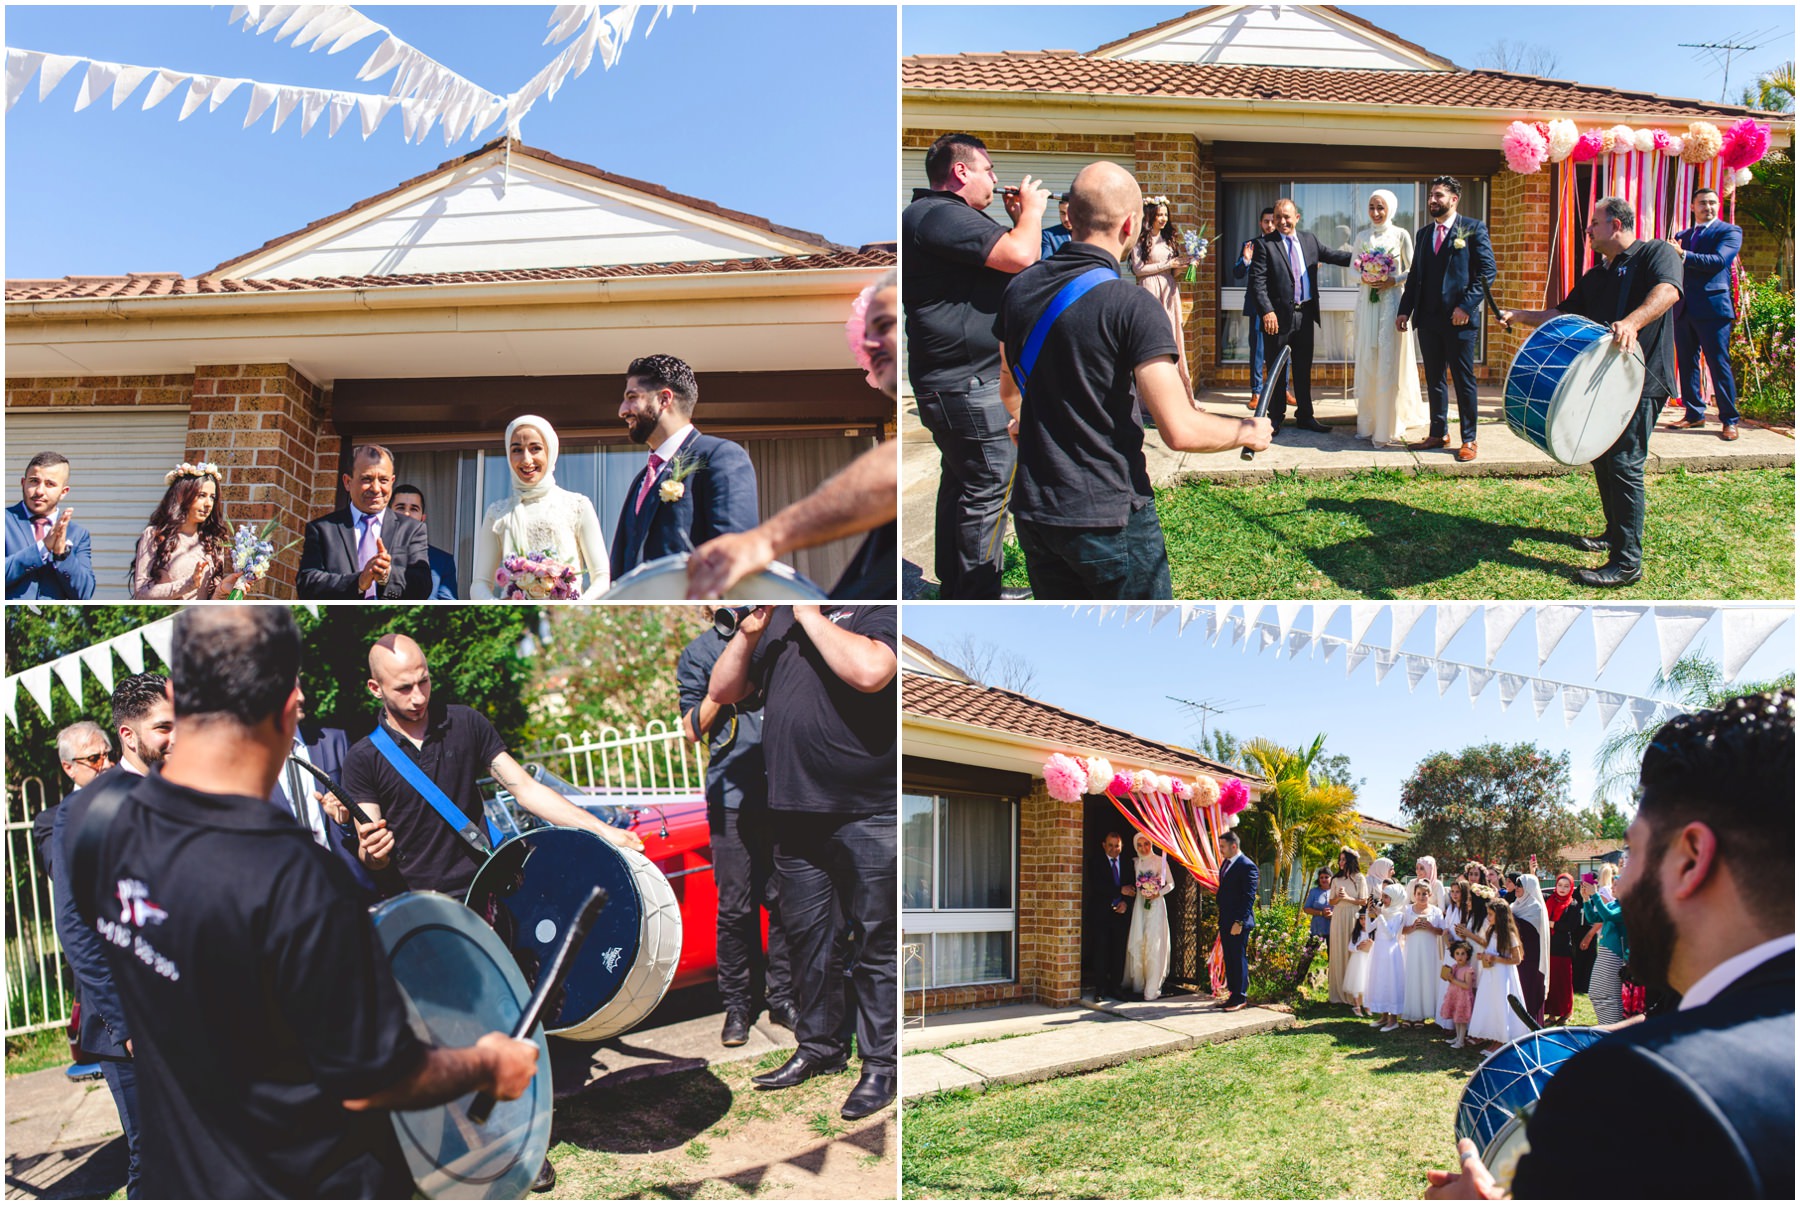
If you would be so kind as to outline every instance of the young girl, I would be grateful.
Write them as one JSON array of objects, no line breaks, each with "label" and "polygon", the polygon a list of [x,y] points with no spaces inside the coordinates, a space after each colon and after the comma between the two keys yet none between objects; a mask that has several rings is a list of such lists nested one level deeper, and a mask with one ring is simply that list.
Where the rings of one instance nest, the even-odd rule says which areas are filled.
[{"label": "young girl", "polygon": [[1367,983],[1373,939],[1371,918],[1378,915],[1372,902],[1362,906],[1357,910],[1348,939],[1348,954],[1340,991],[1345,1000],[1352,1004],[1353,1014],[1359,1017],[1367,1015],[1363,1009],[1363,998]]},{"label": "young girl", "polygon": [[1474,994],[1477,972],[1472,962],[1473,948],[1466,940],[1457,940],[1451,944],[1451,963],[1444,997],[1439,1013],[1440,1018],[1454,1029],[1456,1037],[1448,1043],[1451,1048],[1460,1049],[1464,1047],[1474,1003]]},{"label": "young girl", "polygon": [[1440,977],[1439,935],[1442,913],[1434,904],[1430,880],[1418,879],[1411,885],[1412,905],[1402,913],[1402,935],[1405,966],[1401,1019],[1410,1024],[1424,1024],[1436,1016],[1438,1008],[1438,985],[1443,982]]},{"label": "young girl", "polygon": [[1383,905],[1372,922],[1373,940],[1365,999],[1369,1012],[1379,1014],[1377,1025],[1381,1032],[1390,1032],[1398,1028],[1398,1018],[1403,1006],[1405,987],[1405,963],[1401,939],[1405,894],[1400,885],[1389,882],[1383,888]]},{"label": "young girl", "polygon": [[1489,1052],[1528,1033],[1530,1028],[1521,1020],[1508,1003],[1508,996],[1524,998],[1517,967],[1522,958],[1522,947],[1510,905],[1496,898],[1488,903],[1489,921],[1483,945],[1476,957],[1481,966],[1468,1032],[1469,1037],[1490,1042]]},{"label": "young girl", "polygon": [[[1454,943],[1462,939],[1457,928],[1466,920],[1469,909],[1469,885],[1466,880],[1458,878],[1448,889],[1446,906],[1439,927],[1442,970],[1453,970],[1455,965],[1452,950]],[[1449,981],[1440,973],[1437,989],[1435,1014],[1441,1027],[1448,1030],[1454,1027],[1444,1018],[1441,1012]],[[1474,950],[1471,946],[1471,966]]]}]

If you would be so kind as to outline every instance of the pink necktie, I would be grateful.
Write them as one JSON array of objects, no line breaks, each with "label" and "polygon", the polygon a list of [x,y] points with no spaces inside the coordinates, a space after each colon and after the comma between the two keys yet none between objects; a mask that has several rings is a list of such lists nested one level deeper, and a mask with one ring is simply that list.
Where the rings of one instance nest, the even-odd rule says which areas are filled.
[{"label": "pink necktie", "polygon": [[1446,232],[1446,228],[1441,224],[1436,227],[1434,242],[1434,253],[1440,252],[1443,244]]},{"label": "pink necktie", "polygon": [[661,457],[654,452],[649,455],[647,470],[634,507],[634,513],[640,512],[655,482],[658,471],[663,461]]},{"label": "pink necktie", "polygon": [[34,541],[39,543],[43,541],[50,525],[49,517],[38,517],[33,519]]},{"label": "pink necktie", "polygon": [[[375,556],[378,537],[378,526],[373,517],[365,517],[362,521],[364,526],[358,545],[358,559],[357,568],[359,574]],[[376,597],[376,584],[372,582],[368,589],[362,597],[372,599]]]},{"label": "pink necktie", "polygon": [[1304,272],[1303,259],[1296,239],[1289,235],[1287,240],[1291,271],[1294,303],[1298,305],[1302,302]]}]

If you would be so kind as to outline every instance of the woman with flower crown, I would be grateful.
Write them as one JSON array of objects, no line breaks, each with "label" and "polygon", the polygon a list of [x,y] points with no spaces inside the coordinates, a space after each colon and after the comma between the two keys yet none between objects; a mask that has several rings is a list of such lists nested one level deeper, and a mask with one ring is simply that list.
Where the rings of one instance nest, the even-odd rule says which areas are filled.
[{"label": "woman with flower crown", "polygon": [[1354,387],[1357,404],[1357,435],[1381,448],[1406,444],[1409,428],[1429,425],[1429,414],[1420,393],[1414,332],[1396,332],[1395,322],[1404,282],[1412,267],[1414,248],[1411,234],[1392,221],[1398,207],[1395,194],[1383,188],[1372,192],[1367,208],[1372,225],[1357,233],[1353,241],[1356,256],[1385,254],[1394,266],[1384,279],[1366,270],[1353,313],[1355,358]]},{"label": "woman with flower crown", "polygon": [[1178,352],[1177,368],[1184,386],[1191,399],[1193,390],[1185,347],[1177,273],[1192,261],[1179,253],[1179,235],[1170,219],[1168,197],[1156,196],[1145,200],[1139,237],[1129,256],[1129,265],[1139,283],[1155,297],[1170,319]]},{"label": "woman with flower crown", "polygon": [[581,598],[597,598],[609,587],[609,551],[593,503],[587,496],[557,487],[553,471],[559,452],[558,436],[549,422],[535,415],[521,415],[510,423],[504,436],[513,488],[509,496],[489,506],[476,532],[472,592],[474,598],[503,598],[495,577],[507,557],[546,554],[548,560],[574,568],[586,583]]},{"label": "woman with flower crown", "polygon": [[164,476],[168,487],[138,541],[131,572],[130,589],[133,599],[182,600],[226,598],[239,583],[242,575],[232,571],[232,539],[219,492],[221,474],[218,465],[205,461],[195,464],[183,462]]}]

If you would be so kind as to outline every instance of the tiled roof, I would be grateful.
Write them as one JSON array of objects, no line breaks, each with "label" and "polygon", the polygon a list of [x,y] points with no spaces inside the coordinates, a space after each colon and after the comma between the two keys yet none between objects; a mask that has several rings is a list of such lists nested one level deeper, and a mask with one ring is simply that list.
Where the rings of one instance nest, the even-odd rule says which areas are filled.
[{"label": "tiled roof", "polygon": [[1367,814],[1358,812],[1363,829],[1400,836],[1410,835],[1410,830]]},{"label": "tiled roof", "polygon": [[1126,61],[1086,57],[1066,52],[1001,53],[906,57],[902,64],[902,89],[1048,93],[1382,105],[1386,106],[1488,108],[1516,117],[1544,118],[1565,112],[1596,112],[1628,118],[1661,118],[1681,121],[1752,116],[1791,127],[1791,117],[1701,101],[1632,92],[1494,70],[1463,71],[1340,69]]},{"label": "tiled roof", "polygon": [[206,276],[188,278],[172,273],[134,273],[123,276],[77,276],[46,280],[24,279],[5,281],[6,302],[120,299],[234,293],[279,293],[312,290],[364,290],[396,287],[567,280],[593,280],[680,275],[891,267],[898,261],[892,244],[873,244],[858,250],[842,250],[814,255],[647,264],[298,279],[239,280]]},{"label": "tiled roof", "polygon": [[1216,776],[1241,777],[1251,786],[1262,786],[1262,780],[1182,748],[1148,740],[1013,691],[909,673],[902,675],[902,708],[908,714],[951,721],[1028,737],[1044,743],[1047,755],[1061,747],[1095,751],[1108,757],[1122,759],[1120,769],[1139,769],[1147,765],[1187,767]]},{"label": "tiled roof", "polygon": [[[1367,31],[1419,55],[1450,67],[1455,66],[1450,61],[1342,9],[1335,6],[1321,5],[1319,9],[1346,23]],[[1229,6],[1217,5],[1195,9],[1102,45],[1092,53],[1099,55],[1155,33],[1181,25],[1198,16]]]}]

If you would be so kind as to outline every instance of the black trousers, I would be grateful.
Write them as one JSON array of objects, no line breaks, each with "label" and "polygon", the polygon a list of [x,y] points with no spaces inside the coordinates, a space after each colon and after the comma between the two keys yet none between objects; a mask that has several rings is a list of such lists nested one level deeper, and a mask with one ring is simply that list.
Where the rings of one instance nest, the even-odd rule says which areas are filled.
[{"label": "black trousers", "polygon": [[1642,537],[1645,512],[1644,468],[1648,445],[1658,415],[1666,399],[1662,396],[1640,398],[1637,411],[1616,443],[1593,464],[1606,526],[1605,536],[1611,553],[1606,564],[1626,568],[1639,568],[1642,562]]},{"label": "black trousers", "polygon": [[[729,809],[715,805],[708,810],[717,894],[717,980],[725,1008],[755,1013],[766,1000],[771,1006],[791,1004],[789,956],[778,908],[778,882],[774,873],[773,837],[767,808]],[[761,913],[766,906],[770,917],[766,958],[762,938]]]},{"label": "black trousers", "polygon": [[1131,513],[1127,525],[1117,528],[1085,528],[1042,525],[1020,517],[1014,521],[1034,598],[1041,600],[1078,599],[1173,599],[1171,571],[1158,515],[1153,501]]},{"label": "black trousers", "polygon": [[1478,335],[1463,335],[1456,332],[1478,329],[1473,325],[1460,328],[1451,324],[1449,314],[1418,314],[1414,324],[1427,387],[1431,437],[1447,436],[1449,391],[1445,378],[1447,369],[1454,382],[1457,399],[1460,440],[1465,443],[1475,441],[1477,429],[1477,396],[1474,364]]},{"label": "black trousers", "polygon": [[1235,936],[1230,931],[1231,926],[1221,921],[1220,935],[1226,980],[1231,1003],[1247,999],[1248,977],[1247,950],[1251,930],[1247,928]]},{"label": "black trousers", "polygon": [[[1122,915],[1108,908],[1104,913],[1092,914],[1089,932],[1092,968],[1096,994],[1118,998],[1122,997],[1130,919],[1129,905]],[[1122,870],[1129,874],[1129,863],[1122,863]]]},{"label": "black trousers", "polygon": [[99,1059],[104,1078],[116,1106],[127,1143],[128,1161],[126,1195],[128,1199],[137,1199],[140,1194],[141,1169],[140,1162],[139,1124],[135,1062],[131,1060]]},{"label": "black trousers", "polygon": [[[1314,356],[1316,301],[1309,302],[1299,310],[1286,313],[1275,311],[1283,329],[1276,335],[1263,334],[1264,374],[1265,380],[1284,346],[1290,350],[1290,361],[1281,378],[1274,382],[1268,416],[1277,428],[1285,423],[1287,410],[1286,395],[1291,389],[1296,401],[1296,420],[1300,422],[1314,421],[1314,413],[1310,387],[1310,374]],[[1260,323],[1260,317],[1251,320]]]},{"label": "black trousers", "polygon": [[840,1029],[846,1009],[843,944],[838,939],[839,921],[851,929],[856,956],[849,975],[855,1002],[855,1032],[864,1072],[896,1072],[897,1020],[896,816],[892,810],[865,816],[773,811],[781,920],[789,945],[799,1053],[814,1061],[831,1061],[847,1053]]},{"label": "black trousers", "polygon": [[1001,401],[998,384],[972,379],[968,389],[960,391],[924,391],[917,394],[920,417],[940,452],[941,463],[935,526],[935,567],[940,583],[939,597],[946,599],[998,599],[1001,595],[1004,521],[1016,460],[1016,448],[1007,430],[1010,417]]}]

